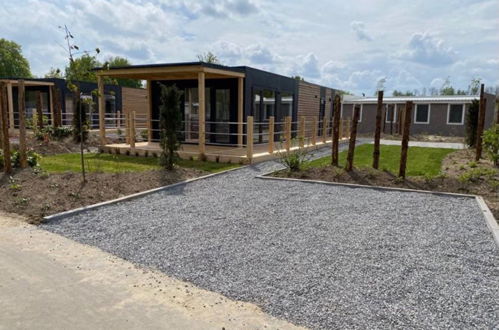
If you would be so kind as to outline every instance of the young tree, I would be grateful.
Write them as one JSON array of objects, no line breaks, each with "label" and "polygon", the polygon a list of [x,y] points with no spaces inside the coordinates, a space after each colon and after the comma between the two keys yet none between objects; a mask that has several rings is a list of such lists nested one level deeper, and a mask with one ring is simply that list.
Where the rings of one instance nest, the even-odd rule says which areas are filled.
[{"label": "young tree", "polygon": [[466,144],[470,147],[475,147],[476,141],[477,135],[476,137],[478,124],[479,108],[479,100],[473,100],[469,107],[469,109],[466,113]]},{"label": "young tree", "polygon": [[182,121],[180,108],[180,104],[182,93],[175,85],[171,86],[166,86],[160,83],[161,92],[160,97],[160,144],[162,151],[160,160],[160,164],[168,170],[172,170],[176,161],[178,160],[178,156],[177,151],[180,146],[180,133]]},{"label": "young tree", "polygon": [[200,62],[216,64],[221,64],[217,56],[211,52],[209,50],[207,53],[199,54],[198,53],[197,57]]},{"label": "young tree", "polygon": [[28,78],[32,77],[30,70],[30,66],[28,61],[22,54],[21,46],[13,41],[11,41],[1,38],[0,41],[0,77],[17,77]]}]

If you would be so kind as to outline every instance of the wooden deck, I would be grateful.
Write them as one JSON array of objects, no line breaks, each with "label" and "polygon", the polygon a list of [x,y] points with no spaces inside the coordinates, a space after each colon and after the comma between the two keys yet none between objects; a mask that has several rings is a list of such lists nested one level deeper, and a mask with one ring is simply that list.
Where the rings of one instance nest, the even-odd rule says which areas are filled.
[{"label": "wooden deck", "polygon": [[[247,151],[246,147],[221,146],[206,145],[205,155],[207,160],[225,163],[239,163],[241,164],[256,163],[276,158],[285,151],[284,147],[277,143],[274,151],[271,155],[268,151],[268,144],[255,144],[253,147],[253,156],[251,162],[247,156]],[[137,142],[133,151],[129,144],[122,143],[120,144],[109,144],[100,147],[101,152],[117,154],[126,154],[145,157],[159,157],[161,151],[158,143]],[[178,152],[180,157],[184,159],[198,158],[199,154],[199,148],[197,144],[182,144]],[[325,143],[321,140],[314,145],[307,143],[304,147],[307,151],[331,145],[332,139],[327,139]],[[292,146],[290,150],[293,151],[298,149],[298,146]]]}]

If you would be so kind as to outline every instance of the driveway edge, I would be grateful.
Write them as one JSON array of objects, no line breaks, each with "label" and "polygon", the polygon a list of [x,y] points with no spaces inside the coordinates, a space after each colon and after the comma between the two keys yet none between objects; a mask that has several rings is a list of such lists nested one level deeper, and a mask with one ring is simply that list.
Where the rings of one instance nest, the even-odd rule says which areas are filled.
[{"label": "driveway edge", "polygon": [[241,169],[242,169],[251,165],[246,165],[227,170],[198,177],[186,180],[165,186],[163,186],[144,191],[114,199],[94,204],[89,205],[74,209],[66,211],[43,217],[43,222],[47,222],[53,220],[63,218],[90,210],[96,209],[104,206],[134,199],[138,198],[154,193],[172,188],[190,183],[196,181],[212,177]]}]

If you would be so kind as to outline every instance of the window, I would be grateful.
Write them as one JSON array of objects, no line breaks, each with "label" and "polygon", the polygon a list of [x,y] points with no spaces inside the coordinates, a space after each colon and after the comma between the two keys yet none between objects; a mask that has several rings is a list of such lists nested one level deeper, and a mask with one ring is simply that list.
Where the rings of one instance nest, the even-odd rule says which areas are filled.
[{"label": "window", "polygon": [[385,122],[388,123],[395,123],[397,119],[397,117],[396,104],[389,104],[384,107],[386,107],[385,114]]},{"label": "window", "polygon": [[281,92],[281,103],[280,101],[281,112],[283,116],[292,116],[293,112],[293,104],[294,98],[292,93],[285,92]]},{"label": "window", "polygon": [[448,107],[447,120],[447,124],[450,125],[463,125],[464,123],[464,104],[449,104]]},{"label": "window", "polygon": [[428,104],[416,104],[416,109],[415,113],[414,122],[416,124],[429,124],[430,120],[430,105]]}]

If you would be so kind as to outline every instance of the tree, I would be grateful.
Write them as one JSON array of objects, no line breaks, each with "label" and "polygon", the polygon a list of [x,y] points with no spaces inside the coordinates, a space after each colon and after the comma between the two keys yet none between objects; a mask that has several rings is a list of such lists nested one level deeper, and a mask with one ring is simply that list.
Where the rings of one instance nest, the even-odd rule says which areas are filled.
[{"label": "tree", "polygon": [[304,78],[298,75],[294,76],[291,77],[291,78],[296,80],[299,81],[305,81]]},{"label": "tree", "polygon": [[216,55],[215,56],[212,52],[208,51],[207,53],[199,54],[198,53],[197,57],[200,62],[216,64],[221,64],[221,63]]},{"label": "tree", "polygon": [[470,83],[468,90],[469,95],[478,95],[480,90],[481,80],[480,78],[473,78]]},{"label": "tree", "polygon": [[487,153],[492,161],[496,167],[499,167],[499,124],[495,124],[490,128],[483,133],[483,145]]},{"label": "tree", "polygon": [[[125,87],[140,88],[142,87],[142,82],[139,80],[134,79],[130,79],[116,78],[112,83]],[[112,57],[108,59],[107,63],[109,67],[109,68],[130,66],[131,64],[127,58],[116,56],[116,57]]]},{"label": "tree", "polygon": [[22,54],[21,46],[13,41],[10,41],[2,38],[0,41],[0,77],[11,77],[28,78],[32,77],[30,66],[28,61]]},{"label": "tree", "polygon": [[159,84],[161,89],[160,100],[160,144],[162,151],[160,159],[160,164],[168,170],[172,170],[176,161],[178,160],[178,156],[177,151],[180,146],[180,133],[182,122],[180,107],[180,104],[182,93],[175,85],[171,86],[166,86],[160,83]]},{"label": "tree", "polygon": [[470,147],[475,147],[478,122],[479,110],[479,100],[473,100],[469,107],[469,109],[466,113],[466,144]]},{"label": "tree", "polygon": [[455,95],[455,91],[453,87],[451,86],[450,79],[451,78],[447,77],[442,86],[440,90],[440,95]]},{"label": "tree", "polygon": [[97,61],[96,57],[85,52],[81,57],[77,58],[70,59],[69,65],[65,68],[65,76],[68,81],[96,82],[97,82],[97,78],[96,73],[91,69],[102,65]]},{"label": "tree", "polygon": [[392,93],[392,96],[415,96],[415,94],[413,92],[409,91],[404,92],[396,90],[395,89]]},{"label": "tree", "polygon": [[59,68],[54,68],[52,66],[48,73],[43,77],[48,78],[55,78],[64,79],[64,77]]}]

